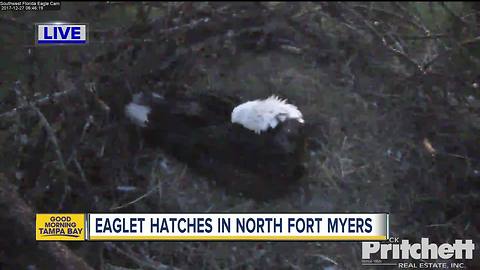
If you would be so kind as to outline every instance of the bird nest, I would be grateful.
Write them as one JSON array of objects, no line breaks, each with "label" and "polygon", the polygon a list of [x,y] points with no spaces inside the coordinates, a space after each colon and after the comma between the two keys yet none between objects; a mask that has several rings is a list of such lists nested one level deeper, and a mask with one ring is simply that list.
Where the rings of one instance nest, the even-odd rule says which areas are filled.
[{"label": "bird nest", "polygon": [[[82,6],[72,3],[64,3],[66,14],[92,20],[89,47],[48,49],[25,46],[21,34],[6,53],[14,55],[22,48],[21,74],[5,73],[0,111],[0,177],[4,224],[20,224],[14,227],[3,225],[0,229],[5,232],[1,258],[14,258],[8,268],[30,268],[22,254],[28,254],[38,268],[47,268],[52,260],[67,266],[80,258],[96,268],[114,269],[118,266],[152,269],[165,268],[248,268],[251,264],[258,268],[322,268],[359,269],[360,245],[329,243],[89,243],[68,246],[79,255],[75,258],[57,256],[63,245],[40,251],[29,236],[34,212],[206,212],[371,211],[392,212],[391,233],[406,238],[429,237],[432,242],[447,242],[455,238],[478,238],[478,135],[478,65],[473,28],[464,27],[476,16],[456,17],[450,30],[450,20],[437,16],[430,25],[426,16],[421,21],[408,4],[294,3],[145,3],[121,5],[110,2]],[[223,100],[229,109],[221,109],[209,118],[228,113],[242,102],[276,94],[294,104],[301,110],[308,128],[304,178],[276,199],[253,200],[243,194],[258,182],[266,189],[283,188],[281,183],[259,181],[249,175],[242,177],[251,181],[237,182],[238,188],[225,188],[209,174],[180,159],[188,154],[161,147],[150,147],[147,139],[124,116],[125,107],[136,93],[160,95],[175,100]],[[1,18],[7,33],[30,33],[29,24],[38,21],[32,14],[13,20]],[[221,180],[228,183],[238,166],[221,164]],[[176,106],[184,114],[199,115],[202,106]],[[120,17],[129,23],[115,23],[113,27],[99,28],[92,21],[109,22]],[[440,23],[454,36],[431,35]],[[221,145],[221,140],[211,138],[211,145]],[[450,5],[431,4],[442,10]],[[289,163],[280,163],[283,171]],[[456,16],[454,11],[444,16]]]}]

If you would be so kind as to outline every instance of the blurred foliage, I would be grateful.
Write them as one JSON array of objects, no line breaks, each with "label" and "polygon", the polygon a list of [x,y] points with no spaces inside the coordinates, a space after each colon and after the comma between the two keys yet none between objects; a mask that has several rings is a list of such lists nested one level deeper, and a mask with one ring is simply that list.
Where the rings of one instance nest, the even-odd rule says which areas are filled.
[{"label": "blurred foliage", "polygon": [[[1,13],[0,21],[0,171],[18,186],[23,198],[39,212],[123,211],[128,212],[285,211],[391,211],[391,235],[415,241],[425,236],[438,243],[467,238],[479,243],[480,174],[479,27],[480,5],[475,2],[363,2],[274,3],[210,2],[197,3],[115,2],[63,3],[62,10],[43,13]],[[297,189],[283,199],[266,202],[256,202],[238,195],[229,194],[157,149],[142,148],[123,117],[123,106],[137,91],[203,91],[218,95],[235,95],[245,100],[264,97],[273,93],[286,97],[303,111],[309,128],[310,155],[308,175]],[[361,245],[349,243],[172,243],[82,243],[69,246],[98,269],[166,269],[174,268],[216,269],[359,269]],[[90,23],[89,46],[33,47],[33,23],[53,20]],[[36,258],[29,261],[15,255],[15,248],[9,247],[10,251],[0,256],[0,260],[7,268],[44,267],[49,264]],[[57,150],[39,115],[21,103],[23,97],[35,104],[45,116],[59,142]],[[480,267],[478,261],[469,262],[472,269]]]}]

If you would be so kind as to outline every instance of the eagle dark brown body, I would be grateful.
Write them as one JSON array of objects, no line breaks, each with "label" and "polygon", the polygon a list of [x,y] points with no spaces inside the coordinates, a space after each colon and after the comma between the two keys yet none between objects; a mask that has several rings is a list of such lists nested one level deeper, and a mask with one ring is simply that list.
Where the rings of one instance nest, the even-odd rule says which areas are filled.
[{"label": "eagle dark brown body", "polygon": [[143,96],[137,103],[147,106],[151,109],[145,126],[141,128],[143,138],[148,146],[159,147],[200,173],[212,179],[220,186],[224,186],[229,193],[240,194],[260,200],[265,200],[281,196],[295,183],[301,178],[304,172],[305,136],[303,124],[295,120],[287,120],[273,129],[257,134],[237,124],[232,124],[230,118],[232,109],[238,104],[238,100],[207,95],[164,97]]}]

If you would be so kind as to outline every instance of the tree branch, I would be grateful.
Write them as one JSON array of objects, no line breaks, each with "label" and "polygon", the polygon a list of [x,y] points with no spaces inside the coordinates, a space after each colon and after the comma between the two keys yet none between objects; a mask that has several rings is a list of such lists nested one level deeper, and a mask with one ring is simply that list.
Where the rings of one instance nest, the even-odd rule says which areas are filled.
[{"label": "tree branch", "polygon": [[[0,214],[1,219],[13,220],[13,223],[10,228],[15,231],[15,235],[20,235],[29,242],[34,242],[35,228],[35,222],[34,218],[35,214],[30,207],[19,195],[16,187],[7,180],[6,177],[0,174],[0,206],[3,210]],[[32,254],[41,254],[49,260],[56,264],[55,266],[60,269],[77,269],[94,270],[85,261],[74,253],[67,247],[63,244],[59,242],[43,242],[36,245],[23,246],[23,249],[32,249]],[[15,239],[18,241],[21,239]]]}]

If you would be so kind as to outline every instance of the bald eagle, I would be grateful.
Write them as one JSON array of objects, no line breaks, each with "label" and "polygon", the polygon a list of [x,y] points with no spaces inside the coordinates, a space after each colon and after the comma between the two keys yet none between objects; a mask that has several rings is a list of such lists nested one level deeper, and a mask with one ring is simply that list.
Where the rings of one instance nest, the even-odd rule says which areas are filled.
[{"label": "bald eagle", "polygon": [[136,94],[125,107],[125,115],[132,123],[141,128],[143,138],[147,144],[161,148],[200,173],[213,178],[217,184],[223,185],[230,191],[258,199],[266,199],[277,197],[282,194],[303,175],[304,169],[303,165],[306,142],[303,116],[297,107],[276,96],[271,96],[265,99],[242,103],[235,97],[220,97],[207,94],[183,94],[172,97],[166,97],[155,94]]}]

